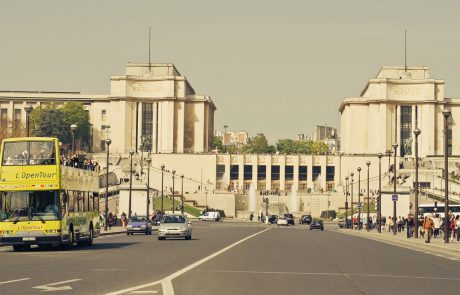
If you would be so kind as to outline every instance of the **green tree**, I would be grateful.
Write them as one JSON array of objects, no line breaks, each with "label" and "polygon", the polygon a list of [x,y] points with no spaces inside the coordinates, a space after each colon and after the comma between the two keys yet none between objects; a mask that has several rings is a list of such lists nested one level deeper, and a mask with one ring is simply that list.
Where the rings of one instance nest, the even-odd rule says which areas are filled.
[{"label": "green tree", "polygon": [[75,139],[79,139],[85,146],[89,146],[90,132],[91,125],[89,121],[89,114],[84,108],[82,103],[74,102],[68,102],[60,109],[64,114],[64,121],[66,125],[70,131],[70,125],[75,124],[79,127],[75,130]]},{"label": "green tree", "polygon": [[223,146],[221,137],[217,136],[215,136],[213,137],[213,141],[212,148],[215,149],[216,149],[221,152],[223,151]]},{"label": "green tree", "polygon": [[325,143],[321,141],[313,141],[311,147],[311,153],[314,154],[327,154],[328,150],[328,145]]},{"label": "green tree", "polygon": [[276,148],[273,146],[268,144],[268,142],[265,136],[260,134],[253,138],[250,144],[250,147],[247,151],[256,154],[264,154],[268,153],[271,154],[276,152]]}]

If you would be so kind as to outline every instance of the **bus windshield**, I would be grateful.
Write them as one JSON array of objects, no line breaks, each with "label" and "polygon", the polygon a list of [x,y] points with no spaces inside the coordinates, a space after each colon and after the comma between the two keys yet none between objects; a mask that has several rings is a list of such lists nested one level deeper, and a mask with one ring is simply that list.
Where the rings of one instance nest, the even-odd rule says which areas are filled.
[{"label": "bus windshield", "polygon": [[47,220],[56,220],[60,219],[60,200],[58,191],[20,191],[16,192],[5,192],[0,197],[0,205],[1,219],[4,221],[13,221],[15,222],[27,220],[39,220],[43,222]]},{"label": "bus windshield", "polygon": [[4,142],[3,158],[3,165],[7,166],[24,165],[56,165],[56,155],[54,143],[51,141],[19,141],[15,142]]}]

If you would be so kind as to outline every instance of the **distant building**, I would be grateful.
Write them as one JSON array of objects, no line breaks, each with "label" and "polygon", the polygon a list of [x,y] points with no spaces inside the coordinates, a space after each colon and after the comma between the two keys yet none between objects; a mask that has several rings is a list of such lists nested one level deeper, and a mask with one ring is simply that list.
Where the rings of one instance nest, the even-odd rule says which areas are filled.
[{"label": "distant building", "polygon": [[241,146],[245,145],[249,143],[249,136],[247,132],[245,131],[231,132],[233,131],[229,131],[225,132],[221,132],[217,133],[222,139],[222,143],[224,146],[228,146],[232,145]]}]

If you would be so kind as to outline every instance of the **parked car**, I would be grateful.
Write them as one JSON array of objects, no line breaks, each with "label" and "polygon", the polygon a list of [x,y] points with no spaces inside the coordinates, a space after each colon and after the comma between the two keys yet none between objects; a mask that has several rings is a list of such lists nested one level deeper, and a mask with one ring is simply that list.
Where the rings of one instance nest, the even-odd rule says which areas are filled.
[{"label": "parked car", "polygon": [[345,225],[345,220],[342,218],[341,217],[338,221],[338,226],[341,228],[351,228],[352,226],[352,221],[349,219],[348,218]]},{"label": "parked car", "polygon": [[311,223],[312,219],[311,215],[302,215],[300,219],[299,220],[299,224],[305,224],[309,225]]},{"label": "parked car", "polygon": [[322,220],[318,219],[314,219],[310,224],[310,230],[317,229],[324,230],[324,225]]},{"label": "parked car", "polygon": [[211,212],[207,212],[202,215],[199,216],[199,220],[204,221],[219,221],[221,217],[220,214],[220,212],[213,212],[209,211]]},{"label": "parked car", "polygon": [[275,215],[270,215],[268,218],[268,223],[271,224],[276,224],[278,219],[279,218]]},{"label": "parked car", "polygon": [[288,223],[288,224],[293,225],[294,225],[294,218],[293,214],[287,213],[285,213],[284,216],[286,219]]},{"label": "parked car", "polygon": [[167,238],[183,238],[186,240],[191,240],[192,236],[192,230],[191,223],[185,215],[181,214],[167,214],[162,217],[158,229],[158,240],[164,240]]},{"label": "parked car", "polygon": [[284,217],[278,217],[277,221],[277,225],[279,226],[282,225],[289,226],[289,222],[287,218],[283,216]]},{"label": "parked car", "polygon": [[152,231],[152,225],[151,223],[146,216],[132,216],[129,220],[127,226],[127,235],[132,235],[135,233],[143,233],[146,235],[151,235]]}]

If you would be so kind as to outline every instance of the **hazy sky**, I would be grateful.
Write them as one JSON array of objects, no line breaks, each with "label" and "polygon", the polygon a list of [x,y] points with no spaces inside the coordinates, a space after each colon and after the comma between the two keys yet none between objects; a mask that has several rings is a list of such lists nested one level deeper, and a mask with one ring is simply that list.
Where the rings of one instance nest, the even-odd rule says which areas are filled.
[{"label": "hazy sky", "polygon": [[152,26],[152,62],[174,63],[181,73],[187,77],[197,93],[210,95],[217,106],[215,129],[220,131],[226,123],[230,130],[247,130],[251,135],[263,131],[271,141],[280,138],[293,138],[299,133],[311,133],[317,123],[340,127],[339,103],[347,96],[358,96],[369,78],[374,77],[381,66],[404,65],[404,30],[408,29],[408,66],[430,66],[432,77],[446,80],[446,96],[460,97],[460,1],[325,1],[267,1],[235,1],[202,0],[174,1],[17,1],[0,2],[0,90],[45,90],[108,94],[110,75],[124,74],[126,62],[148,62],[148,27]]}]

